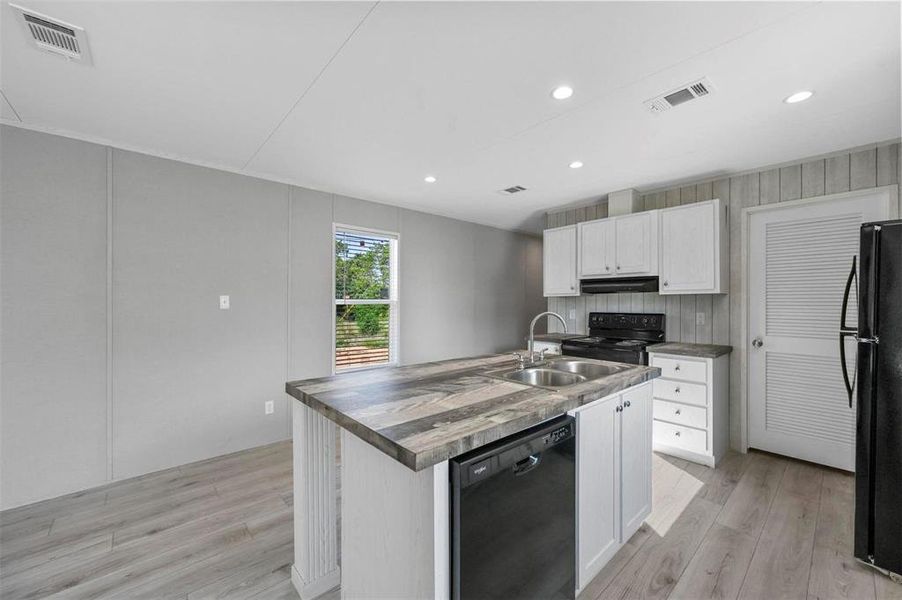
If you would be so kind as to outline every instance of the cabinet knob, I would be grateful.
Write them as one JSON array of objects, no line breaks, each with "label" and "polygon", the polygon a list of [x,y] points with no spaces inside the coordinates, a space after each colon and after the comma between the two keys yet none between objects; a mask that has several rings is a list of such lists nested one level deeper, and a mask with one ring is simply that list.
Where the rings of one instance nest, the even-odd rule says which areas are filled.
[{"label": "cabinet knob", "polygon": [[616,413],[617,412],[621,412],[623,409],[623,407],[619,405],[615,408]]},{"label": "cabinet knob", "polygon": [[678,394],[681,391],[679,386],[677,386],[674,391]]},{"label": "cabinet knob", "polygon": [[606,265],[605,268],[606,271],[609,271],[610,269],[609,265]]},{"label": "cabinet knob", "polygon": [[676,409],[675,411],[675,415],[679,415],[681,414],[681,410],[680,409]]},{"label": "cabinet knob", "polygon": [[668,281],[664,281],[663,284],[664,287],[668,287],[669,286],[669,282]]},{"label": "cabinet knob", "polygon": [[675,432],[675,434],[676,437],[680,437],[681,433],[679,431]]},{"label": "cabinet knob", "polygon": [[680,364],[676,364],[674,368],[675,371],[680,371],[681,369]]},{"label": "cabinet knob", "polygon": [[631,405],[630,401],[625,401],[624,403],[624,407],[630,407]]}]

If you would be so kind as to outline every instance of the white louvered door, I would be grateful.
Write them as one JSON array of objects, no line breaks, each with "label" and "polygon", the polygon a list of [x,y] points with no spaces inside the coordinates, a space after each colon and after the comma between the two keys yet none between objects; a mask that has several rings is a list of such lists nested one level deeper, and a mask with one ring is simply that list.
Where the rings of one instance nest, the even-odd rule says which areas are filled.
[{"label": "white louvered door", "polygon": [[[885,197],[876,193],[775,207],[751,213],[749,217],[749,299],[748,360],[749,446],[847,470],[854,471],[855,407],[850,408],[839,363],[838,332],[844,288],[854,256],[858,254],[860,225],[864,222],[889,218]],[[851,298],[848,323],[857,323],[856,302]],[[846,349],[851,368],[854,363],[855,349],[853,341]]]}]

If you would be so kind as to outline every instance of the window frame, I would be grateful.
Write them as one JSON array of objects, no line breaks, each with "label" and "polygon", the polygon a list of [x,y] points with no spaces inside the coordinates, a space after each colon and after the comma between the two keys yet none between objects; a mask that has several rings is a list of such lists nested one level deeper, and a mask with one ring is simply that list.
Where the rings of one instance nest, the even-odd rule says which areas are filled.
[{"label": "window frame", "polygon": [[[331,358],[331,370],[333,375],[399,366],[400,353],[400,279],[399,275],[400,263],[400,233],[396,232],[333,222],[331,241],[331,293],[330,300]],[[390,240],[390,282],[388,299],[376,299],[346,300],[336,298],[336,235],[341,232],[376,237],[382,237]],[[345,368],[338,370],[336,363],[336,307],[343,305],[364,305],[367,304],[389,304],[389,361],[384,363]]]}]

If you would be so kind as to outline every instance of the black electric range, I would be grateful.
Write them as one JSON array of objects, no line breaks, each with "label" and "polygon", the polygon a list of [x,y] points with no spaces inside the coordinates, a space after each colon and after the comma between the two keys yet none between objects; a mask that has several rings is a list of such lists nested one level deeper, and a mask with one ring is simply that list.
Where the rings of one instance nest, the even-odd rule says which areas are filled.
[{"label": "black electric range", "polygon": [[593,313],[588,315],[589,336],[563,340],[560,351],[565,355],[644,365],[648,364],[647,346],[663,342],[665,335],[665,314],[627,313]]}]

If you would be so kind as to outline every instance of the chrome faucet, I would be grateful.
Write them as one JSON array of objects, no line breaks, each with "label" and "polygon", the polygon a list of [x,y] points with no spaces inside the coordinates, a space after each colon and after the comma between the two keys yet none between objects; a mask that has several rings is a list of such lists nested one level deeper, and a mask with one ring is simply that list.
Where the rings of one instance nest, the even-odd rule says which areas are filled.
[{"label": "chrome faucet", "polygon": [[[530,328],[528,344],[528,356],[531,363],[535,363],[534,342],[534,329],[537,322],[542,316],[556,317],[561,323],[563,327],[564,333],[568,333],[566,321],[564,319],[560,314],[550,311],[546,311],[535,316],[530,323]],[[542,354],[544,358],[544,351]]]}]

